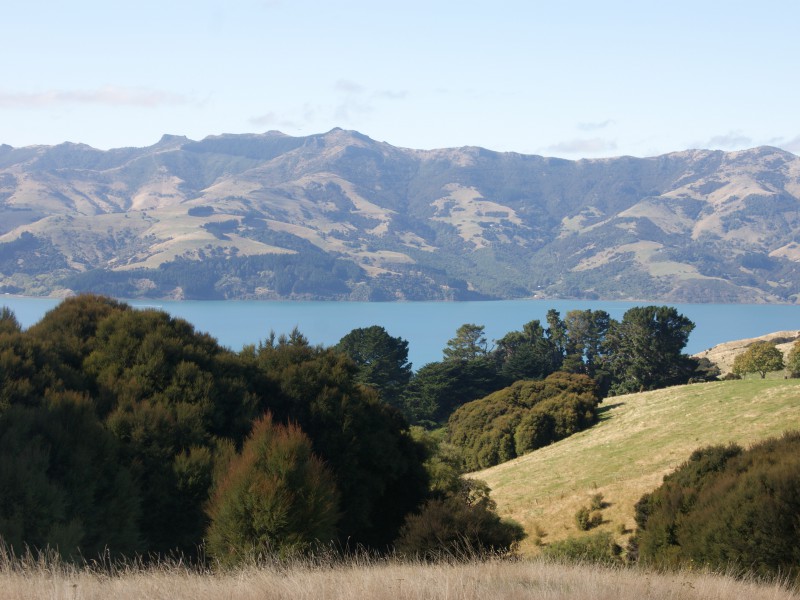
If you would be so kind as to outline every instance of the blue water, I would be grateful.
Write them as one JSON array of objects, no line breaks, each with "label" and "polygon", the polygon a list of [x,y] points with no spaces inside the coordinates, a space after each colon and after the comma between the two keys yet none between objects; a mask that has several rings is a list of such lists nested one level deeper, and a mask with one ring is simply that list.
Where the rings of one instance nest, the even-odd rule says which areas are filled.
[{"label": "blue water", "polygon": [[[544,322],[547,311],[553,307],[563,315],[574,309],[606,310],[613,318],[620,320],[627,309],[644,303],[567,300],[519,300],[513,301],[473,302],[366,303],[348,302],[204,301],[130,301],[131,306],[159,308],[192,323],[197,330],[210,333],[223,345],[236,350],[247,344],[255,344],[267,338],[272,330],[277,334],[288,333],[296,326],[313,344],[333,345],[354,328],[381,325],[391,335],[409,340],[409,358],[415,369],[442,358],[442,350],[461,324],[473,323],[485,326],[486,337],[490,342],[534,319]],[[800,330],[800,305],[678,304],[671,304],[696,324],[686,349],[691,354],[731,340],[753,337],[780,330]],[[49,310],[58,304],[58,300],[0,296],[0,304],[11,308],[24,328],[34,324]]]}]

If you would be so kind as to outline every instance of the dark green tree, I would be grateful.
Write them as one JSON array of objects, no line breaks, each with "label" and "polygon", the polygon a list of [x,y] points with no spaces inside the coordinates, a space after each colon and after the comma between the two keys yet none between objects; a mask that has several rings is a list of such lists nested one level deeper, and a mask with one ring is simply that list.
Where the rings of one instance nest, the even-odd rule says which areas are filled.
[{"label": "dark green tree", "polygon": [[0,311],[0,334],[7,333],[20,333],[22,330],[21,326],[14,313],[9,308],[4,306]]},{"label": "dark green tree", "polygon": [[0,538],[16,552],[24,552],[26,547],[57,550],[65,558],[96,558],[107,552],[114,556],[132,555],[145,549],[139,530],[140,500],[137,488],[117,442],[103,427],[96,417],[91,403],[75,392],[49,392],[37,406],[15,404],[0,414]]},{"label": "dark green tree", "polygon": [[313,347],[298,331],[288,336],[270,339],[254,351],[257,364],[276,397],[268,406],[277,422],[296,422],[312,441],[314,452],[332,469],[341,498],[339,532],[342,543],[361,544],[384,549],[396,536],[406,514],[416,509],[427,495],[428,480],[423,466],[425,449],[411,438],[406,421],[397,410],[380,401],[376,392],[356,382],[357,367],[347,356],[331,348]]},{"label": "dark green tree", "polygon": [[499,363],[500,373],[507,383],[525,379],[540,379],[555,371],[554,356],[556,351],[545,330],[537,319],[524,325],[522,331],[515,331],[507,333],[504,337],[497,341],[497,348],[493,352]]},{"label": "dark green tree", "polygon": [[580,365],[580,371],[592,377],[596,376],[600,366],[605,339],[612,321],[607,311],[578,310],[568,311],[564,321],[567,341],[565,350],[567,357],[575,357]]},{"label": "dark green tree", "polygon": [[557,310],[553,309],[549,309],[546,315],[546,321],[548,325],[547,331],[547,335],[553,350],[553,355],[552,362],[556,370],[560,370],[563,362],[566,356],[567,348],[567,334],[566,327]]},{"label": "dark green tree", "polygon": [[350,357],[358,366],[356,378],[359,382],[373,387],[378,390],[382,399],[392,405],[398,407],[401,394],[410,381],[413,366],[408,361],[408,342],[402,338],[390,336],[382,326],[376,326],[354,329],[340,340],[336,347]]},{"label": "dark green tree", "polygon": [[611,393],[619,394],[649,390],[684,383],[688,380],[696,365],[682,352],[695,325],[692,321],[677,312],[674,307],[660,306],[633,307],[625,313],[621,322],[612,322],[605,340],[604,350],[607,356],[607,366],[613,377]]},{"label": "dark green tree", "polygon": [[426,364],[413,377],[402,399],[402,410],[411,423],[432,427],[445,423],[453,411],[460,406],[503,387],[504,380],[497,370],[495,362],[488,356],[471,360],[451,360]]}]

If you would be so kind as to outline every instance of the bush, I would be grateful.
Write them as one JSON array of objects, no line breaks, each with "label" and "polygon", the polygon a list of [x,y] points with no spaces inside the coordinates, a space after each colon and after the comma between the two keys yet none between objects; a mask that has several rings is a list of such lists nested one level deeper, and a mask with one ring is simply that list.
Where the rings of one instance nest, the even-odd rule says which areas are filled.
[{"label": "bush", "polygon": [[575,516],[576,524],[579,530],[586,531],[590,529],[590,510],[586,507],[582,507],[576,512]]},{"label": "bush", "polygon": [[288,556],[306,551],[318,542],[328,542],[335,537],[338,518],[338,496],[332,476],[320,460],[312,453],[311,442],[297,426],[273,424],[272,417],[268,414],[256,422],[240,454],[233,457],[224,476],[215,486],[208,511],[211,522],[208,531],[208,553],[224,565],[232,565],[266,555]]},{"label": "bush", "polygon": [[86,399],[73,392],[51,392],[38,407],[14,405],[0,413],[0,535],[4,544],[18,552],[23,552],[27,546],[40,549],[49,548],[68,558],[131,555],[142,550],[138,520],[140,513],[140,498],[131,473],[122,459],[119,446],[111,434],[104,430]]},{"label": "bush", "polygon": [[777,439],[767,440],[745,451],[737,446],[718,446],[695,451],[687,462],[666,478],[660,487],[640,500],[636,508],[637,531],[636,540],[641,562],[667,566],[701,565],[720,570],[735,568],[748,569],[761,576],[798,576],[800,551],[800,432],[794,432]]},{"label": "bush", "polygon": [[620,564],[622,548],[615,542],[611,533],[602,531],[583,537],[573,537],[551,543],[542,549],[542,555],[548,558],[565,561],[576,562],[589,562],[603,564]]},{"label": "bush", "polygon": [[598,403],[595,382],[585,375],[557,372],[540,381],[519,381],[504,389],[464,405],[454,412],[448,423],[448,440],[462,451],[467,471],[490,467],[564,438],[593,424],[597,418],[596,408]]},{"label": "bush", "polygon": [[602,513],[598,510],[591,510],[587,507],[581,507],[575,514],[576,525],[580,531],[587,531],[602,524],[603,520]]},{"label": "bush", "polygon": [[525,535],[523,528],[513,521],[501,519],[495,512],[495,504],[489,497],[489,489],[484,483],[471,480],[463,480],[462,489],[457,493],[429,500],[418,514],[408,516],[395,545],[398,552],[404,555],[427,560],[446,558],[468,559],[493,554],[504,554],[514,551]]}]

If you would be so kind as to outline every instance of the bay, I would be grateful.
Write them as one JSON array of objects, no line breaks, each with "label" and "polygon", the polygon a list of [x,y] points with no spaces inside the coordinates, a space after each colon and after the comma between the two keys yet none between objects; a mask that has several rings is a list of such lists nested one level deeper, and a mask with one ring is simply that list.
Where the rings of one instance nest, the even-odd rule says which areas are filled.
[{"label": "bay", "polygon": [[[381,325],[392,335],[409,341],[409,359],[416,369],[429,362],[441,360],[443,348],[459,326],[465,323],[484,325],[487,339],[491,342],[535,319],[544,322],[547,311],[552,308],[564,315],[571,310],[604,310],[619,321],[630,307],[657,303],[649,302],[615,302],[576,300],[529,300],[462,302],[419,302],[397,303],[254,301],[134,301],[127,302],[136,308],[156,308],[189,321],[197,330],[209,333],[223,345],[235,350],[267,339],[272,330],[277,334],[288,334],[296,327],[314,344],[333,345],[354,328]],[[684,304],[669,304],[696,324],[685,351],[691,355],[720,343],[783,330],[800,330],[800,305]],[[9,307],[25,329],[35,323],[60,302],[56,299],[2,296],[0,305]]]}]

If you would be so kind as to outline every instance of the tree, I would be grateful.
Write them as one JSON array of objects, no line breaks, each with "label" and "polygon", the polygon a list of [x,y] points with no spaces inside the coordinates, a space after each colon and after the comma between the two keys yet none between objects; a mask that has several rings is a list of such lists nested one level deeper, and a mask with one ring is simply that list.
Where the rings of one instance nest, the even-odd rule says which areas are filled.
[{"label": "tree", "polygon": [[553,356],[552,360],[555,370],[560,369],[566,355],[567,345],[567,334],[565,325],[558,311],[554,309],[549,309],[546,315],[546,320],[548,324],[547,334],[548,338],[552,345],[553,352]]},{"label": "tree", "polygon": [[137,488],[117,442],[98,420],[87,398],[73,392],[51,392],[36,406],[15,404],[0,414],[0,536],[15,552],[24,552],[26,546],[43,549],[49,547],[67,558],[96,558],[107,552],[113,556],[132,555],[143,550],[139,529],[140,500]]},{"label": "tree", "polygon": [[22,330],[21,326],[14,313],[9,308],[4,306],[0,311],[0,334],[7,333],[18,333]]},{"label": "tree", "polygon": [[311,440],[295,425],[285,426],[273,423],[271,415],[267,414],[256,422],[240,454],[233,457],[213,491],[208,513],[211,520],[208,530],[208,550],[211,556],[228,566],[270,554],[289,556],[307,551],[316,543],[326,543],[334,539],[338,520],[338,496],[333,476],[312,451]]},{"label": "tree", "polygon": [[456,330],[456,336],[448,341],[446,347],[443,351],[445,361],[469,361],[484,357],[488,354],[488,345],[484,333],[485,327],[481,325],[469,324],[463,324]]},{"label": "tree", "polygon": [[379,391],[382,399],[393,406],[398,406],[400,397],[411,378],[412,366],[408,361],[408,342],[402,338],[390,336],[382,326],[376,326],[354,329],[339,341],[337,348],[349,356],[358,366],[357,381],[375,388]]},{"label": "tree", "polygon": [[788,355],[786,363],[786,367],[789,371],[792,377],[800,377],[800,341],[799,339],[792,347]]},{"label": "tree", "polygon": [[567,313],[564,322],[566,333],[566,351],[567,357],[575,357],[580,364],[581,371],[591,377],[595,377],[601,361],[605,339],[611,324],[610,316],[606,311],[600,310],[596,311],[588,310],[574,310]]},{"label": "tree", "polygon": [[417,509],[427,494],[428,481],[423,465],[425,459],[423,447],[411,438],[406,421],[398,411],[380,401],[376,392],[355,382],[357,367],[348,357],[332,348],[313,347],[299,332],[290,336],[271,339],[257,350],[254,357],[266,385],[263,395],[270,398],[268,405],[276,421],[297,423],[312,441],[314,452],[332,469],[341,498],[339,531],[341,543],[362,544],[375,548],[384,548],[394,540],[406,514]]},{"label": "tree", "polygon": [[686,382],[694,369],[694,363],[681,353],[695,324],[672,307],[646,306],[631,308],[625,313],[621,322],[611,322],[603,349],[608,356],[607,362],[613,378],[611,389],[612,393],[621,394],[649,390]]},{"label": "tree", "polygon": [[504,380],[498,373],[494,362],[487,357],[465,361],[445,361],[429,363],[425,365],[415,374],[406,390],[402,400],[403,405],[402,410],[411,423],[432,427],[445,423],[453,411],[463,404],[484,396],[504,386]]},{"label": "tree", "polygon": [[522,331],[515,331],[507,333],[504,337],[497,341],[497,349],[493,352],[500,364],[500,372],[504,379],[509,383],[524,379],[536,379],[545,377],[556,369],[553,361],[554,351],[553,344],[538,320],[534,320],[524,325]]},{"label": "tree", "polygon": [[759,341],[752,344],[743,352],[735,357],[733,365],[733,372],[738,375],[743,375],[747,373],[758,373],[763,380],[768,372],[780,370],[784,368],[783,355],[773,342],[765,341]]}]

